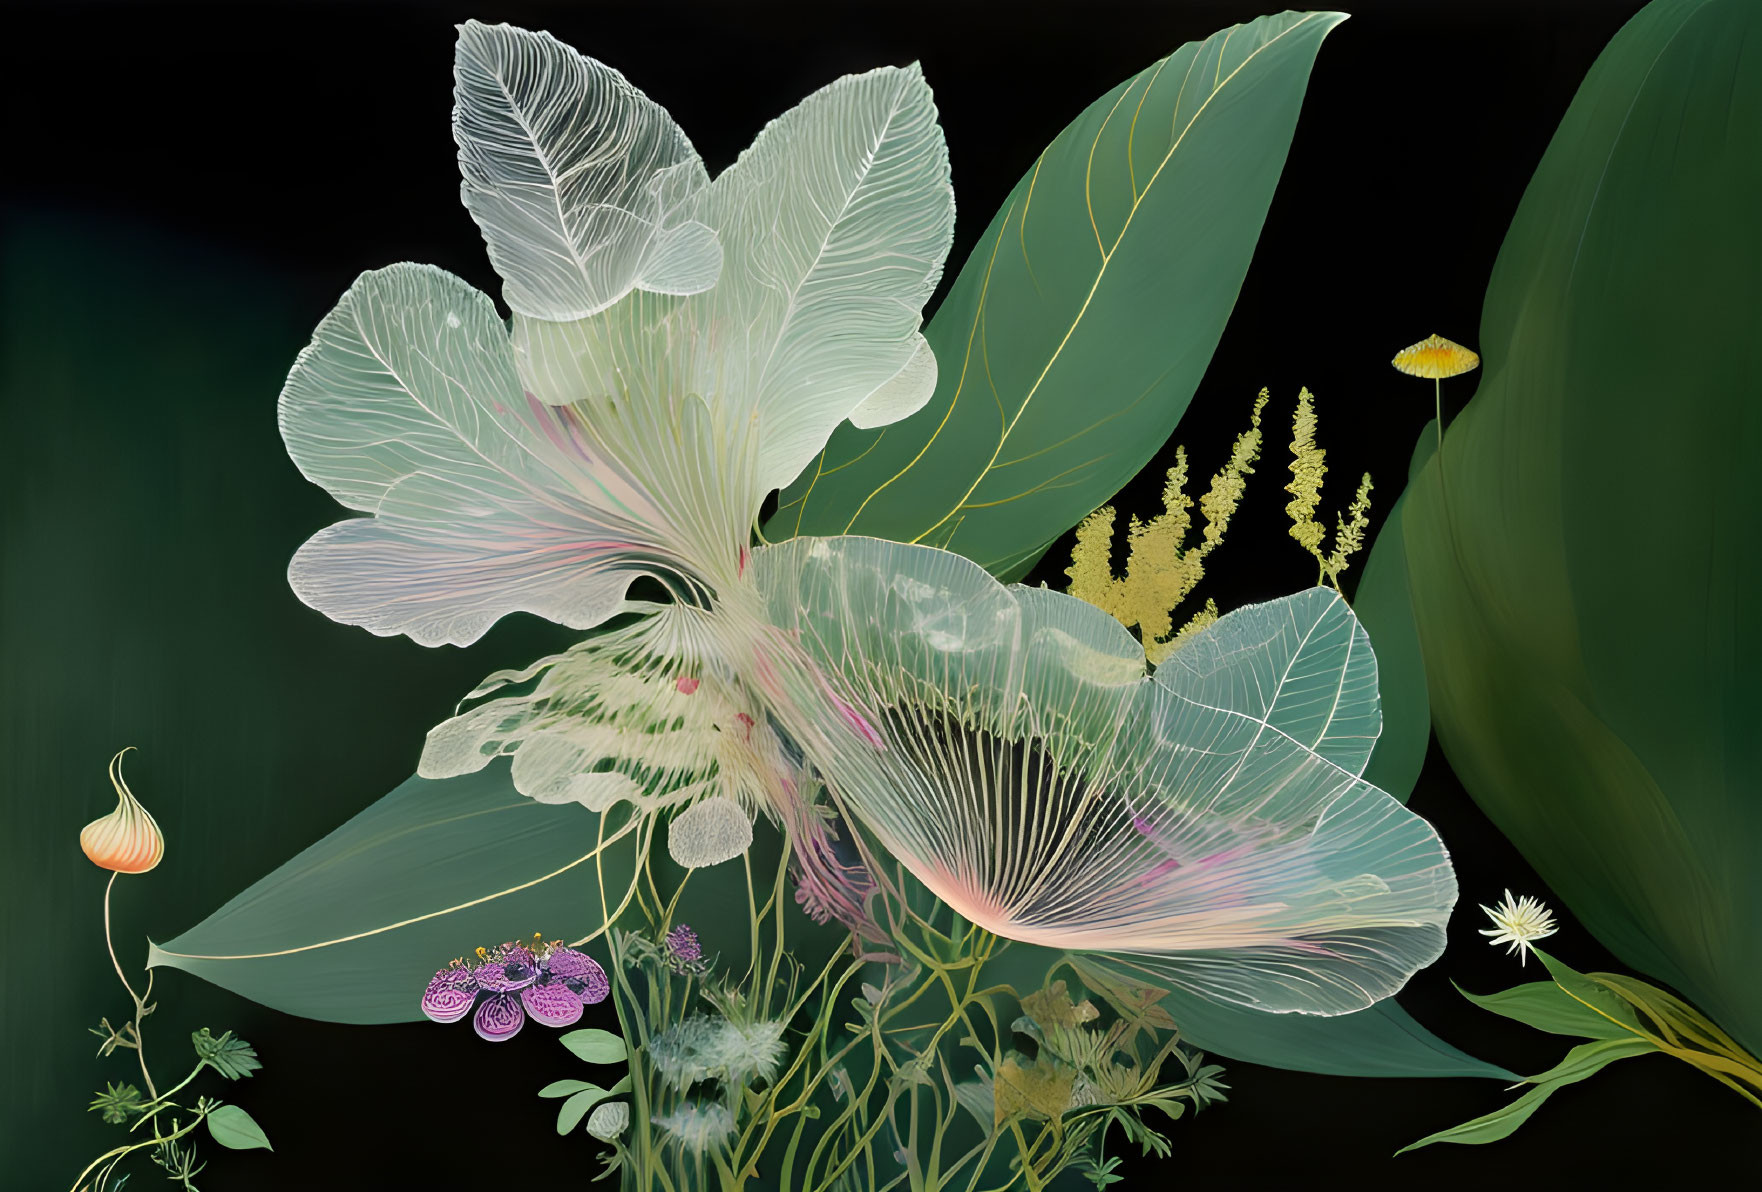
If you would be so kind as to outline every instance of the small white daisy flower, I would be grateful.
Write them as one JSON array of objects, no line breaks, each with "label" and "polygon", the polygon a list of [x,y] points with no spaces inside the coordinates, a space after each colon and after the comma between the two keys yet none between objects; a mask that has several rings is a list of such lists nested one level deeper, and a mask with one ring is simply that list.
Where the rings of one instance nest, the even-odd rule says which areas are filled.
[{"label": "small white daisy flower", "polygon": [[1490,917],[1495,925],[1494,929],[1481,929],[1480,933],[1490,937],[1489,943],[1493,945],[1509,944],[1508,953],[1515,952],[1519,954],[1521,964],[1525,963],[1532,943],[1556,933],[1557,926],[1550,912],[1539,900],[1527,896],[1515,900],[1508,888],[1502,903],[1493,908],[1481,906],[1482,910]]}]

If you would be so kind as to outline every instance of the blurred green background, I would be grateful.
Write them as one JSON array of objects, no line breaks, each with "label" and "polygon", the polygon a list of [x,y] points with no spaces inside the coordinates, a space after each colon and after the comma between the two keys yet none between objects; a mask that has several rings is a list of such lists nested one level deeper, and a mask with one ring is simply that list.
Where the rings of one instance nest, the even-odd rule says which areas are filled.
[{"label": "blurred green background", "polygon": [[[564,631],[523,616],[500,625],[472,655],[343,631],[300,603],[284,581],[290,549],[339,511],[288,463],[274,420],[274,396],[312,325],[275,270],[139,228],[15,212],[4,229],[0,356],[11,463],[4,471],[0,646],[7,692],[0,728],[0,835],[9,861],[0,868],[0,1020],[7,1036],[0,1063],[8,1103],[1,1187],[63,1187],[85,1160],[116,1144],[118,1131],[82,1109],[105,1079],[140,1081],[131,1052],[96,1060],[98,1041],[80,1028],[128,1019],[128,1004],[103,949],[101,899],[106,876],[78,850],[78,828],[115,806],[104,765],[127,744],[124,775],[167,835],[166,859],[147,875],[119,877],[112,902],[118,955],[135,979],[150,935],[167,939],[412,773],[423,735],[491,667],[525,662],[571,639]],[[264,1041],[299,1024],[168,969],[157,974],[158,1011],[145,1021],[147,1051],[162,1089],[187,1072],[192,1029],[233,1029],[263,1050],[267,1070],[227,1091],[207,1076],[201,1089],[253,1108],[253,1096],[288,1059]],[[334,1048],[335,1110],[361,1120],[351,1098],[380,1099],[392,1075],[358,1070],[343,1041],[360,1031],[321,1025],[315,1047]],[[272,1141],[300,1130],[257,1108]],[[225,1158],[263,1171],[263,1154]],[[545,1118],[520,1089],[529,1118]]]}]

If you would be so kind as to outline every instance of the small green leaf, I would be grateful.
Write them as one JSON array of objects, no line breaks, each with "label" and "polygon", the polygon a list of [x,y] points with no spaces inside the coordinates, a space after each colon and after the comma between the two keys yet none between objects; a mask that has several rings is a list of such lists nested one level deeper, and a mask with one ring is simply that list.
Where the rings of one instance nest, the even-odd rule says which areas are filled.
[{"label": "small green leaf", "polygon": [[1479,1007],[1544,1031],[1564,1035],[1594,1039],[1632,1038],[1632,1033],[1585,1006],[1551,980],[1518,986],[1489,995],[1476,995],[1457,987],[1462,995]]},{"label": "small green leaf", "polygon": [[1581,1005],[1585,1012],[1603,1019],[1612,1031],[1620,1031],[1620,1037],[1637,1036],[1643,1037],[1649,1034],[1632,1005],[1597,982],[1532,946],[1531,950],[1546,966],[1555,984],[1568,997]]},{"label": "small green leaf", "polygon": [[264,1132],[247,1112],[235,1105],[227,1104],[216,1108],[207,1115],[206,1121],[210,1134],[217,1143],[230,1149],[273,1149]]},{"label": "small green leaf", "polygon": [[1462,1144],[1483,1144],[1505,1138],[1517,1129],[1558,1088],[1583,1080],[1613,1061],[1657,1050],[1643,1039],[1629,1037],[1582,1044],[1573,1048],[1557,1066],[1525,1082],[1536,1085],[1511,1104],[1453,1128],[1432,1134],[1401,1149],[1397,1155],[1437,1142],[1450,1142]]},{"label": "small green leaf", "polygon": [[90,1111],[100,1111],[104,1121],[109,1124],[124,1124],[130,1115],[141,1111],[142,1104],[140,1091],[130,1083],[119,1085],[108,1081],[106,1091],[96,1094],[89,1107]]},{"label": "small green leaf", "polygon": [[610,1091],[589,1084],[585,1089],[569,1097],[559,1108],[556,1128],[559,1135],[566,1135],[575,1129],[590,1109],[610,1095]]},{"label": "small green leaf", "polygon": [[571,1079],[566,1079],[553,1082],[539,1091],[538,1096],[546,1098],[564,1097],[599,1087],[588,1082]]},{"label": "small green leaf", "polygon": [[263,1067],[253,1047],[241,1039],[234,1038],[230,1029],[216,1039],[205,1026],[191,1035],[192,1043],[200,1061],[213,1068],[223,1076],[231,1080],[247,1077],[254,1071]]},{"label": "small green leaf", "polygon": [[608,1095],[616,1095],[629,1092],[631,1087],[631,1078],[628,1073],[608,1090]]},{"label": "small green leaf", "polygon": [[609,1064],[626,1061],[628,1054],[624,1042],[620,1037],[604,1030],[590,1028],[571,1032],[562,1036],[560,1041],[575,1055],[586,1062],[598,1064]]},{"label": "small green leaf", "polygon": [[1180,1102],[1168,1099],[1156,1098],[1143,1102],[1142,1104],[1158,1109],[1172,1120],[1177,1120],[1186,1112],[1186,1106]]}]

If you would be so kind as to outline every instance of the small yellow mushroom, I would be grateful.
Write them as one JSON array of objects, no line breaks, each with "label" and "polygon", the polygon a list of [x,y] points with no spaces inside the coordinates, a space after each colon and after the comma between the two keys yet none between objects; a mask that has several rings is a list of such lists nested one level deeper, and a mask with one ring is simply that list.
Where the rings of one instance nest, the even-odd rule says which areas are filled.
[{"label": "small yellow mushroom", "polygon": [[1477,354],[1449,340],[1435,334],[1395,354],[1392,361],[1393,367],[1406,374],[1434,380],[1435,409],[1439,450],[1439,478],[1442,486],[1442,454],[1444,425],[1441,401],[1441,380],[1471,371],[1479,366],[1481,360]]},{"label": "small yellow mushroom", "polygon": [[1452,377],[1471,371],[1479,366],[1480,359],[1477,354],[1449,340],[1435,334],[1395,354],[1392,363],[1394,367],[1405,374],[1436,380]]}]

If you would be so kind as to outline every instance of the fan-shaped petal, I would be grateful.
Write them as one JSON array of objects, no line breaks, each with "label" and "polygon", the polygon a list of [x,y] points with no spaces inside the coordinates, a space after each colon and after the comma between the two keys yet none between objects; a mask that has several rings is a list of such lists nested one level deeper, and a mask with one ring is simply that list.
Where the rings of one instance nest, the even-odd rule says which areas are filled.
[{"label": "fan-shaped petal", "polygon": [[[1311,593],[1228,615],[1196,643],[1195,663],[1162,682],[1145,677],[1137,644],[1107,615],[1060,593],[1001,586],[975,564],[944,552],[863,538],[790,541],[761,551],[753,564],[773,622],[843,694],[816,702],[806,682],[780,700],[778,716],[802,741],[835,795],[896,859],[970,920],[1011,939],[1096,954],[1222,1001],[1275,1012],[1346,1013],[1386,997],[1439,954],[1456,887],[1443,847],[1428,824],[1315,749],[1364,726],[1322,714],[1313,695],[1327,669],[1291,627],[1311,620],[1352,645],[1357,629]],[[1352,649],[1335,649],[1336,686],[1360,689],[1365,678]],[[1288,699],[1263,678],[1290,671]],[[852,714],[871,726],[879,744],[851,727]]]}]

